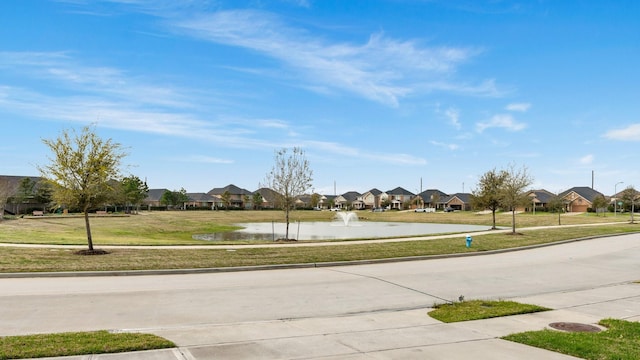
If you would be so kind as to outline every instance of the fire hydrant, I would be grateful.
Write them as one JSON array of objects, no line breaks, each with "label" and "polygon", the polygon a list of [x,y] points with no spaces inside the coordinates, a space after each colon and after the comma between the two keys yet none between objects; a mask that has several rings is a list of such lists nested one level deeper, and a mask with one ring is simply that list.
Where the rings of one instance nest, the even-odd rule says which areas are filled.
[{"label": "fire hydrant", "polygon": [[466,247],[469,248],[471,247],[472,241],[472,237],[470,235],[466,235]]}]

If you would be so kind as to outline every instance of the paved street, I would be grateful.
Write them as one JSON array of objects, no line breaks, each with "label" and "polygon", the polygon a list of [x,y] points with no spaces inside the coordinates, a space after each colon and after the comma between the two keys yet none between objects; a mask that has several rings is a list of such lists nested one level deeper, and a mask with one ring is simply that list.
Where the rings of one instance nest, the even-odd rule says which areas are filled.
[{"label": "paved street", "polygon": [[[0,335],[105,329],[156,333],[177,343],[178,349],[139,353],[98,356],[102,359],[386,359],[410,358],[465,359],[473,352],[475,359],[565,359],[569,357],[500,340],[500,336],[515,332],[545,328],[550,322],[563,321],[595,323],[605,316],[640,321],[640,285],[633,282],[640,279],[640,235],[624,235],[511,253],[434,260],[334,267],[185,275],[0,279]],[[453,324],[441,324],[426,315],[434,304],[457,299],[461,294],[467,299],[511,299],[554,308],[551,312]]]}]

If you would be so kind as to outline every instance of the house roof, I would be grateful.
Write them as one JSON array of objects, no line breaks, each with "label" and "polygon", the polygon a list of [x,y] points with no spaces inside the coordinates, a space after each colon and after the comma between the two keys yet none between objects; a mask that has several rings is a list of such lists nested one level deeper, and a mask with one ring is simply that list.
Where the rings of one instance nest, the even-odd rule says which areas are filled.
[{"label": "house roof", "polygon": [[216,202],[221,200],[217,197],[206,193],[187,193],[187,195],[190,201],[199,202]]},{"label": "house roof", "polygon": [[563,198],[572,192],[574,192],[580,196],[591,202],[598,196],[604,196],[603,194],[589,187],[574,187],[572,188],[567,190],[559,194],[559,197]]},{"label": "house roof", "polygon": [[542,189],[540,190],[533,190],[528,193],[530,196],[532,193],[537,201],[538,202],[543,204],[547,203],[556,195],[546,190]]},{"label": "house roof", "polygon": [[214,188],[207,193],[210,195],[221,195],[227,191],[232,195],[251,195],[252,193],[251,191],[241,188],[238,187],[232,184],[230,184],[222,188]]},{"label": "house roof", "polygon": [[392,195],[397,195],[414,196],[415,194],[401,187],[398,187],[392,190],[388,191],[387,190],[387,194]]},{"label": "house roof", "polygon": [[37,184],[43,178],[32,176],[10,176],[0,175],[0,186],[5,180],[8,187],[8,195],[13,196],[17,192],[21,182],[26,178],[29,178],[33,183]]},{"label": "house roof", "polygon": [[457,198],[464,203],[470,203],[471,198],[471,194],[469,193],[457,193],[448,196],[441,200],[442,203],[448,203],[455,198]]},{"label": "house roof", "polygon": [[341,195],[346,201],[351,202],[355,201],[359,197],[363,195],[355,191],[349,191],[351,192],[347,192]]},{"label": "house roof", "polygon": [[161,197],[166,191],[170,191],[167,189],[149,189],[148,193],[147,191],[147,196],[145,200],[150,201],[160,201]]},{"label": "house roof", "polygon": [[374,188],[370,190],[363,194],[363,195],[367,193],[369,193],[375,196],[377,196],[383,193],[382,192],[382,191],[376,188]]},{"label": "house roof", "polygon": [[277,200],[280,195],[275,191],[269,188],[264,187],[254,191],[262,196],[263,200],[270,203],[274,203]]},{"label": "house roof", "polygon": [[433,198],[439,197],[441,200],[449,195],[437,189],[428,189],[418,194],[418,196],[419,196],[426,201],[431,200],[431,196],[435,197]]}]

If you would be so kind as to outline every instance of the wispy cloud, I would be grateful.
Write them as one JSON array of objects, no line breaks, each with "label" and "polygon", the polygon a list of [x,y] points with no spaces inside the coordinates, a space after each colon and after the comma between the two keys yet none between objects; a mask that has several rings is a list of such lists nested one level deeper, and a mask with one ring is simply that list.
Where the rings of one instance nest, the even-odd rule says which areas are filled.
[{"label": "wispy cloud", "polygon": [[460,111],[454,108],[450,108],[445,111],[445,114],[449,120],[452,125],[457,129],[461,129],[461,124],[459,121]]},{"label": "wispy cloud", "polygon": [[630,141],[640,141],[640,123],[630,125],[625,128],[617,129],[610,130],[604,134],[604,137],[611,140]]},{"label": "wispy cloud", "polygon": [[499,114],[494,116],[488,121],[484,122],[480,122],[476,124],[476,128],[478,132],[482,132],[487,129],[492,128],[500,128],[508,130],[513,132],[520,131],[526,128],[527,125],[524,123],[518,122],[509,114]]},{"label": "wispy cloud", "polygon": [[194,155],[190,156],[183,156],[172,159],[175,161],[184,162],[200,163],[211,164],[231,164],[235,162],[233,160],[225,159],[201,155]]},{"label": "wispy cloud", "polygon": [[431,144],[435,146],[444,148],[450,150],[454,151],[459,149],[459,145],[455,144],[439,142],[435,141],[430,141]]},{"label": "wispy cloud", "polygon": [[364,43],[333,42],[319,36],[311,36],[306,29],[290,27],[280,17],[268,12],[252,10],[228,10],[177,19],[173,13],[167,15],[172,30],[215,43],[242,48],[278,60],[287,71],[294,71],[296,80],[304,79],[305,84],[299,86],[325,93],[328,89],[344,91],[391,106],[397,106],[401,98],[419,91],[439,90],[494,97],[498,92],[492,80],[476,85],[460,84],[450,80],[449,76],[462,64],[479,53],[479,49],[458,47],[424,47],[418,41],[392,39],[381,33],[372,34]]},{"label": "wispy cloud", "polygon": [[506,106],[506,110],[510,111],[521,112],[526,112],[530,109],[531,105],[530,103],[511,103]]},{"label": "wispy cloud", "polygon": [[589,165],[593,163],[594,159],[594,155],[590,154],[584,156],[579,159],[579,163],[583,165]]}]

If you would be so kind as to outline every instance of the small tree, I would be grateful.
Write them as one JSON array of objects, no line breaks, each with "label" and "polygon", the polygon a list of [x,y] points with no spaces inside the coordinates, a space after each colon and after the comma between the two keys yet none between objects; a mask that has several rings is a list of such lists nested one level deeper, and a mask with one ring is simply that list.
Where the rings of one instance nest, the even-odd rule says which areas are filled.
[{"label": "small tree", "polygon": [[635,203],[635,201],[639,198],[639,194],[637,190],[632,186],[628,186],[622,193],[622,194],[621,198],[625,205],[629,207],[630,209],[631,216],[630,221],[633,225],[634,221]]},{"label": "small tree", "polygon": [[252,196],[252,201],[254,210],[260,209],[264,200],[262,196],[259,192],[255,192]]},{"label": "small tree", "polygon": [[179,205],[184,206],[184,203],[189,201],[189,199],[185,189],[181,188],[179,191],[177,190],[172,191],[166,190],[162,195],[160,199],[160,203],[169,207],[175,207]]},{"label": "small tree", "polygon": [[149,189],[146,183],[136,176],[132,175],[124,178],[121,183],[125,206],[129,207],[130,206],[135,207],[137,213],[142,202],[147,198]]},{"label": "small tree", "polygon": [[86,126],[79,132],[64,130],[58,138],[52,140],[43,138],[43,142],[51,151],[53,156],[49,158],[50,164],[38,168],[44,178],[52,184],[54,200],[57,204],[80,208],[84,215],[88,246],[90,252],[94,251],[89,218],[89,210],[105,203],[112,191],[109,180],[120,178],[120,162],[126,155],[121,145],[110,140],[104,140],[99,137],[90,126]]},{"label": "small tree", "polygon": [[227,190],[226,189],[220,197],[225,207],[225,210],[227,210],[230,208],[231,202],[231,193]]},{"label": "small tree", "polygon": [[554,195],[554,196],[550,198],[547,204],[548,209],[553,213],[557,212],[558,216],[558,224],[560,227],[561,223],[561,214],[564,212],[565,208],[564,209],[565,204],[564,199],[558,195]]},{"label": "small tree", "polygon": [[[32,199],[34,196],[35,182],[30,179],[31,178],[26,177],[21,180],[19,184],[15,195],[13,198],[14,203],[17,205],[16,214],[20,211],[21,206],[28,200]],[[24,207],[25,214],[28,207]]]},{"label": "small tree", "polygon": [[500,190],[500,197],[502,206],[512,211],[512,234],[516,234],[516,226],[515,211],[517,207],[528,203],[529,199],[524,192],[527,187],[533,182],[533,178],[529,174],[527,168],[523,166],[521,169],[516,169],[512,163],[505,172],[507,174]]},{"label": "small tree", "polygon": [[606,211],[606,210],[608,203],[604,196],[602,195],[598,195],[593,199],[592,204],[592,208],[595,213],[596,211],[596,215],[602,212]]},{"label": "small tree", "polygon": [[310,204],[312,208],[317,208],[320,202],[321,198],[320,194],[316,193],[313,193],[310,198]]},{"label": "small tree", "polygon": [[280,203],[285,213],[286,230],[285,239],[289,240],[290,211],[294,209],[297,198],[305,193],[312,185],[312,171],[304,152],[301,148],[295,147],[290,151],[284,148],[275,152],[274,158],[275,162],[273,168],[266,176],[265,182],[267,187],[275,191],[278,195],[280,199]]},{"label": "small tree", "polygon": [[496,229],[496,212],[502,204],[502,196],[501,192],[508,176],[508,173],[504,170],[498,171],[494,168],[481,176],[478,183],[478,189],[472,191],[471,203],[474,208],[491,210],[492,214],[492,229]]}]

